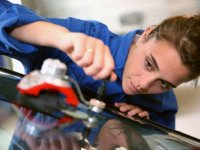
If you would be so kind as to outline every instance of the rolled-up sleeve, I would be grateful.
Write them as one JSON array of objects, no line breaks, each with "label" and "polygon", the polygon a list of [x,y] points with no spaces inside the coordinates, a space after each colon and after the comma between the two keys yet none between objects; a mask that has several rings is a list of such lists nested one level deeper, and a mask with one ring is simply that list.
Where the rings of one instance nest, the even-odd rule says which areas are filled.
[{"label": "rolled-up sleeve", "polygon": [[0,7],[0,49],[1,53],[10,54],[14,53],[15,50],[19,52],[22,51],[25,53],[27,53],[32,52],[36,50],[34,47],[34,46],[21,42],[11,37],[6,31],[11,28],[27,24],[33,22],[38,21],[42,21],[40,20],[46,21],[46,19],[38,15],[31,10],[21,5],[15,4],[13,4],[5,0],[1,0]]}]

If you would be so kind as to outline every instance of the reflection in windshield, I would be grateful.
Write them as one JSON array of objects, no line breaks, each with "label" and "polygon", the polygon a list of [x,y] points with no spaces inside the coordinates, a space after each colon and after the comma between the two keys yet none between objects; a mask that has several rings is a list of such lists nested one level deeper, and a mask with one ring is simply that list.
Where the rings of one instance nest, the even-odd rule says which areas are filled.
[{"label": "reflection in windshield", "polygon": [[146,142],[140,134],[135,130],[129,126],[120,121],[116,119],[111,119],[106,122],[101,129],[97,137],[96,143],[97,147],[97,149],[102,150],[111,150],[118,147],[123,147],[129,149],[136,149],[149,150],[149,148]]},{"label": "reflection in windshield", "polygon": [[[146,124],[142,124],[138,122],[134,122],[129,120],[125,120],[121,118],[111,118],[104,113],[105,119],[99,125],[99,126],[92,129],[87,134],[87,138],[82,141],[83,137],[83,134],[87,129],[82,121],[78,120],[70,124],[65,123],[58,126],[55,122],[58,120],[40,113],[36,113],[32,111],[27,111],[29,112],[25,114],[22,110],[18,111],[19,115],[17,119],[17,122],[14,134],[9,145],[9,150],[27,150],[31,149],[44,150],[48,149],[49,150],[53,149],[56,150],[77,150],[81,149],[92,150],[111,150],[115,149],[122,150],[126,149],[131,150],[160,150],[164,149],[169,150],[173,149],[180,150],[186,149],[190,150],[194,149],[194,147],[182,141],[164,134],[158,130],[154,129]],[[44,116],[38,119],[38,114]],[[9,136],[12,136],[11,132]]]},{"label": "reflection in windshield", "polygon": [[[0,142],[1,140],[0,149],[3,150],[30,150],[28,149],[41,150],[50,149],[57,150],[77,150],[81,149],[92,150],[98,149],[99,150],[109,150],[118,149],[122,150],[126,149],[135,150],[149,150],[147,149],[156,150],[170,150],[174,149],[179,150],[199,150],[200,141],[182,134],[183,138],[179,138],[177,133],[172,133],[175,135],[167,134],[172,132],[172,130],[165,129],[164,133],[160,128],[142,120],[135,120],[116,110],[106,109],[101,113],[95,114],[95,111],[92,115],[87,107],[82,111],[83,115],[78,114],[83,117],[87,114],[90,116],[98,116],[96,119],[96,126],[87,126],[84,120],[66,116],[59,110],[55,111],[51,116],[46,114],[22,107],[18,105],[9,104],[17,102],[15,101],[8,100],[9,103],[1,102],[0,108]],[[8,96],[13,97],[11,87],[9,92],[2,87],[0,88],[1,92],[1,97],[4,101]],[[16,85],[14,83],[5,76],[1,76],[0,81],[1,82],[9,81],[10,85]],[[66,107],[66,110],[71,110],[71,112],[77,112],[76,109],[72,111],[71,107]],[[55,100],[53,96],[49,96],[48,103],[53,99]],[[37,99],[30,99],[34,101],[37,103]],[[45,98],[43,102],[47,102]],[[48,112],[47,110],[43,110],[44,112]],[[3,92],[6,95],[2,95]],[[5,84],[0,84],[5,86]]]}]

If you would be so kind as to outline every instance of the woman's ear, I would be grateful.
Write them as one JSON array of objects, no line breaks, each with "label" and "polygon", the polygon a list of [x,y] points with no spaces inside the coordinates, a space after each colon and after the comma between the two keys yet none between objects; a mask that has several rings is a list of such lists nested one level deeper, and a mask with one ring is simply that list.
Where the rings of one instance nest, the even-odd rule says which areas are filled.
[{"label": "woman's ear", "polygon": [[153,26],[147,27],[143,33],[142,33],[141,37],[143,40],[147,39],[147,37],[151,31],[152,32],[155,28],[156,26],[154,24]]},{"label": "woman's ear", "polygon": [[145,42],[143,41],[146,41],[148,35],[154,30],[156,26],[154,25],[151,26],[146,28],[144,31],[139,37],[136,42],[136,45],[140,45],[141,44]]}]

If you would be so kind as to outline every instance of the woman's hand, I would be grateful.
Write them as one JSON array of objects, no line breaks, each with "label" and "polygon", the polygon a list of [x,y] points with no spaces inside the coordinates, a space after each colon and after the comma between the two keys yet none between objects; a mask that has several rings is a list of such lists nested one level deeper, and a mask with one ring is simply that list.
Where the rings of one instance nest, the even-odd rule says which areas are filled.
[{"label": "woman's hand", "polygon": [[86,74],[93,77],[95,79],[104,79],[109,77],[112,82],[117,78],[116,74],[113,72],[114,68],[114,61],[109,48],[100,40],[87,35],[82,33],[71,32],[67,29],[63,27],[49,22],[42,21],[38,21],[18,27],[17,27],[7,31],[11,36],[21,41],[36,45],[52,47],[59,49],[66,53],[76,64],[83,68]]},{"label": "woman's hand", "polygon": [[147,111],[143,110],[139,107],[135,105],[124,103],[115,103],[115,106],[118,107],[121,112],[125,112],[129,115],[127,116],[133,116],[137,115],[141,117],[149,119],[149,113]]},{"label": "woman's hand", "polygon": [[69,32],[65,37],[64,36],[60,42],[59,40],[59,45],[60,49],[66,53],[76,64],[82,67],[87,75],[91,76],[95,79],[103,79],[109,77],[110,77],[111,81],[112,81],[116,80],[116,76],[114,72],[113,73],[114,67],[114,61],[109,49],[101,40],[88,36],[84,34],[80,33]]}]

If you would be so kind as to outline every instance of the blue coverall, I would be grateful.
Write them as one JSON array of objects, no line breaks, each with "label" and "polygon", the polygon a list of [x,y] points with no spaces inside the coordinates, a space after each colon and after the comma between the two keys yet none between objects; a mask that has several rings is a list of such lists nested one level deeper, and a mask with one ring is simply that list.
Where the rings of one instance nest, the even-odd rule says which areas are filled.
[{"label": "blue coverall", "polygon": [[176,98],[172,90],[161,94],[153,94],[149,96],[160,101],[158,102],[153,100],[146,97],[142,95],[128,96],[123,92],[122,87],[122,76],[125,64],[131,44],[136,34],[141,34],[144,30],[135,30],[128,33],[124,35],[118,35],[111,32],[106,25],[96,21],[89,21],[81,20],[73,18],[59,19],[51,18],[46,18],[38,15],[31,10],[23,6],[11,3],[5,0],[1,0],[0,5],[0,53],[17,59],[21,61],[25,68],[27,73],[35,69],[40,69],[43,62],[46,58],[54,58],[59,59],[63,62],[68,66],[68,75],[77,81],[81,87],[83,91],[90,91],[96,93],[101,81],[97,81],[88,76],[84,73],[83,69],[76,65],[66,54],[59,50],[51,47],[43,47],[29,44],[21,42],[13,38],[7,33],[7,29],[37,21],[41,20],[51,22],[67,28],[69,30],[73,32],[80,32],[102,40],[110,49],[115,62],[115,67],[114,72],[118,75],[118,80],[115,82],[107,84],[106,96],[108,100],[107,102],[112,104],[115,102],[124,102],[131,103],[140,107],[146,110],[150,113],[150,119],[160,124],[173,129],[175,128],[175,115],[178,109],[177,104]]}]

